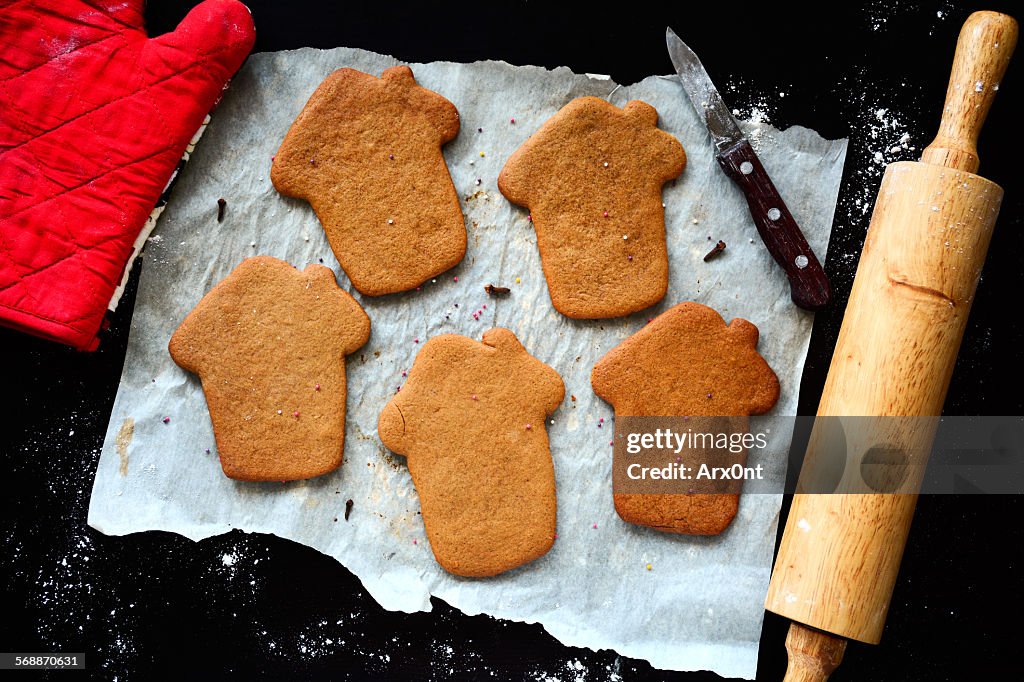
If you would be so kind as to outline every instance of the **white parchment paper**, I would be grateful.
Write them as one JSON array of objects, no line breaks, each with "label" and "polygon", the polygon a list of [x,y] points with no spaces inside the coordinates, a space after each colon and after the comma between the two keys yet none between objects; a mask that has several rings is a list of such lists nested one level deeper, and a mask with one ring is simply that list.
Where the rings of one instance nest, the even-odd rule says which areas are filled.
[{"label": "white parchment paper", "polygon": [[[760,351],[780,377],[783,392],[773,415],[793,415],[813,317],[790,303],[788,282],[757,237],[742,195],[718,168],[710,139],[675,78],[651,77],[627,88],[587,75],[496,62],[412,64],[418,82],[450,99],[460,111],[463,130],[444,152],[463,206],[470,238],[465,259],[456,269],[407,294],[368,299],[354,291],[340,269],[310,206],[278,195],[269,180],[270,162],[289,126],[317,85],[335,68],[348,66],[377,75],[396,60],[357,49],[307,50],[253,55],[234,80],[147,245],[126,360],[91,497],[88,523],[103,533],[119,535],[158,528],[199,539],[237,529],[286,537],[337,558],[387,610],[429,610],[432,594],[468,613],[539,623],[565,644],[616,651],[668,670],[713,669],[722,676],[753,678],[780,503],[779,495],[745,495],[733,525],[719,537],[674,536],[624,524],[613,511],[611,487],[611,408],[593,395],[588,378],[595,361],[659,312],[682,300],[696,300],[761,328]],[[405,462],[385,451],[376,434],[376,419],[426,338],[449,331],[477,338],[492,325],[511,328],[532,354],[558,371],[566,383],[566,399],[548,425],[558,488],[558,539],[548,555],[518,570],[484,581],[447,575],[433,560]],[[172,332],[203,295],[248,255],[270,254],[300,267],[324,259],[373,320],[370,342],[348,361],[348,409],[344,467],[328,476],[281,485],[234,482],[221,474],[208,412],[198,379],[175,366],[165,349]],[[664,191],[671,274],[669,293],[660,306],[625,319],[572,321],[552,309],[527,213],[505,201],[496,188],[497,174],[512,151],[571,98],[584,95],[602,96],[618,106],[639,98],[658,108],[661,127],[679,138],[688,154],[684,175]],[[828,141],[797,126],[781,133],[765,125],[743,124],[815,252],[824,260],[846,151],[846,140]],[[488,298],[482,288],[491,283],[513,289],[507,299]],[[729,245],[721,257],[705,264],[702,258],[719,238]],[[764,463],[776,483],[785,475],[783,457]],[[223,222],[215,220],[220,196],[228,201]],[[349,522],[343,519],[347,499],[355,501]]]}]

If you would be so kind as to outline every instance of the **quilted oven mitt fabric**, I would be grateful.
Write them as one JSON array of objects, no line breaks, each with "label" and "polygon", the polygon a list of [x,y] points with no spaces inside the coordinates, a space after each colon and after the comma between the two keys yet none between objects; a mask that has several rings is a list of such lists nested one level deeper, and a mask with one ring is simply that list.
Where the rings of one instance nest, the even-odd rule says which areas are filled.
[{"label": "quilted oven mitt fabric", "polygon": [[173,32],[149,40],[143,27],[143,0],[0,0],[0,323],[84,350],[96,349],[105,310],[132,253],[133,244],[193,136],[253,46],[255,33],[251,12],[237,0],[207,0],[196,6]]}]

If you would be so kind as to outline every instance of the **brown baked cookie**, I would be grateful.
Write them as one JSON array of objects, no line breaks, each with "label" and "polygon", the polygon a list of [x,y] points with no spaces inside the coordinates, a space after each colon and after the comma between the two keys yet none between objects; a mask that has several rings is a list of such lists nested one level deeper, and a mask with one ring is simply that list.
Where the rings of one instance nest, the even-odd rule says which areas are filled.
[{"label": "brown baked cookie", "polygon": [[677,138],[657,128],[657,110],[642,101],[630,101],[623,110],[595,97],[581,97],[568,103],[518,148],[505,164],[498,178],[499,189],[511,202],[528,208],[536,232],[543,267],[553,305],[560,313],[573,318],[607,318],[625,315],[653,305],[664,297],[668,283],[668,263],[662,194],[662,184],[681,175],[687,158]]},{"label": "brown baked cookie", "polygon": [[337,69],[318,87],[292,125],[274,159],[270,179],[281,194],[309,201],[323,226],[333,252],[356,289],[367,296],[407,291],[458,264],[466,253],[466,229],[458,198],[441,151],[442,145],[455,138],[460,127],[458,110],[447,99],[416,84],[409,66],[387,68],[379,78],[348,68]]},{"label": "brown baked cookie", "polygon": [[172,335],[168,348],[173,360],[184,369],[199,374],[212,421],[222,469],[229,478],[254,481],[308,479],[331,471],[342,464],[345,423],[346,391],[345,357],[367,342],[371,322],[357,302],[337,285],[331,269],[313,264],[301,272],[282,260],[266,256],[247,258],[205,295]]},{"label": "brown baked cookie", "polygon": [[[590,381],[596,394],[613,405],[617,419],[624,416],[745,417],[768,412],[778,400],[780,388],[776,375],[756,350],[759,332],[751,322],[736,318],[728,326],[714,309],[692,302],[683,302],[666,311],[605,355],[593,368]],[[623,520],[669,532],[704,535],[721,533],[735,516],[738,506],[738,494],[680,494],[614,494],[616,510]]]},{"label": "brown baked cookie", "polygon": [[482,344],[464,336],[447,334],[430,339],[418,353],[405,384],[382,411],[377,429],[384,446],[405,457],[420,499],[422,515],[430,545],[439,564],[452,574],[471,577],[492,576],[541,557],[552,547],[556,528],[556,501],[554,471],[544,419],[558,407],[564,395],[564,385],[556,371],[529,355],[512,332],[498,327],[484,332]]}]

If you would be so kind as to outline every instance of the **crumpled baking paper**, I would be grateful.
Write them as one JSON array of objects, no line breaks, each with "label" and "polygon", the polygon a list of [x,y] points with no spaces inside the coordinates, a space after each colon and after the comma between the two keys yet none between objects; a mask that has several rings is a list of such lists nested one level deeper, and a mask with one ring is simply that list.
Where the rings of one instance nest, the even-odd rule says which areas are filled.
[{"label": "crumpled baking paper", "polygon": [[[464,209],[469,240],[464,262],[415,291],[376,299],[354,292],[337,263],[314,213],[306,203],[279,196],[268,179],[272,157],[294,118],[318,84],[335,68],[349,66],[378,76],[395,58],[343,47],[327,51],[311,49],[254,55],[236,76],[147,245],[126,360],[91,497],[89,525],[114,536],[158,528],[199,539],[237,529],[286,537],[337,558],[384,608],[405,611],[428,610],[433,595],[469,613],[538,623],[567,645],[610,649],[672,671],[707,669],[728,677],[753,678],[780,505],[777,494],[746,494],[732,526],[717,538],[676,536],[622,523],[612,509],[612,408],[593,395],[588,378],[595,361],[658,313],[680,301],[693,300],[754,322],[761,330],[760,351],[781,378],[782,394],[773,415],[793,415],[813,317],[791,304],[787,280],[758,238],[743,197],[717,166],[711,141],[675,78],[656,76],[624,88],[602,77],[495,62],[412,64],[418,82],[456,103],[463,129],[444,152]],[[451,331],[477,339],[491,326],[510,327],[533,355],[558,370],[566,383],[566,397],[548,427],[558,489],[558,540],[546,557],[492,579],[463,579],[445,573],[432,558],[405,460],[386,451],[375,434],[378,414],[398,386],[425,338]],[[205,293],[245,257],[269,254],[301,267],[323,260],[370,314],[371,340],[349,360],[345,465],[331,475],[282,485],[235,482],[222,475],[200,381],[174,365],[165,347],[174,329]],[[680,139],[689,157],[683,176],[664,190],[670,263],[670,292],[659,306],[625,318],[583,322],[562,317],[551,306],[528,213],[504,200],[495,183],[503,162],[526,138],[570,99],[587,94],[621,105],[636,97],[657,107],[660,127]],[[818,256],[824,261],[846,150],[846,140],[826,141],[810,130],[741,123]],[[768,480],[778,491],[785,474],[784,455],[766,461]],[[719,238],[729,245],[719,257],[705,264],[703,257]],[[507,298],[489,298],[486,283],[512,288]],[[786,453],[790,435],[779,418],[778,443]],[[772,428],[772,415],[752,419],[751,429]],[[215,220],[220,197],[227,201],[223,223]],[[354,501],[350,520],[343,519],[347,499]]]}]

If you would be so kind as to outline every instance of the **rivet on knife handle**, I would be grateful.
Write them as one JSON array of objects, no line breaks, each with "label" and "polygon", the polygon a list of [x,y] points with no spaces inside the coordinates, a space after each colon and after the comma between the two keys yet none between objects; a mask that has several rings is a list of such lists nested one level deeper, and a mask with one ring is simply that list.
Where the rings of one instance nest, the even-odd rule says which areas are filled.
[{"label": "rivet on knife handle", "polygon": [[785,271],[791,286],[791,298],[798,307],[811,311],[819,310],[829,303],[831,295],[829,280],[790,212],[748,141],[744,139],[716,156],[719,164],[744,192],[753,219],[762,240],[775,260]]}]

